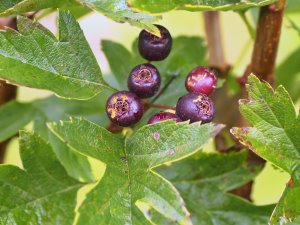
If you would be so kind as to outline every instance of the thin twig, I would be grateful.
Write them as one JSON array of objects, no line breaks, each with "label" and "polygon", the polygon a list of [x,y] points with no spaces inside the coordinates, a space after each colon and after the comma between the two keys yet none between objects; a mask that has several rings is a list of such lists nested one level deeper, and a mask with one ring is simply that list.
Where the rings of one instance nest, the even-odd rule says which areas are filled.
[{"label": "thin twig", "polygon": [[171,77],[164,86],[159,92],[150,102],[151,104],[155,102],[166,90],[175,79],[175,78],[178,76],[175,75],[171,76]]},{"label": "thin twig", "polygon": [[245,11],[240,12],[238,13],[241,18],[244,22],[248,31],[248,34],[249,32],[251,38],[254,39],[255,37],[255,31],[251,24],[250,23],[245,13]]}]

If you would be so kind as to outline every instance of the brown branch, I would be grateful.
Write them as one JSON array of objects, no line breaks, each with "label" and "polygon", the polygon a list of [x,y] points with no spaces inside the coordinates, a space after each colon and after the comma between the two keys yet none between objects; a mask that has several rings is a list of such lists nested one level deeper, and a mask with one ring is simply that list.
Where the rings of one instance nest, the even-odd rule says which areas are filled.
[{"label": "brown branch", "polygon": [[276,3],[270,5],[262,7],[260,10],[260,14],[258,23],[257,27],[256,36],[250,67],[247,72],[246,76],[248,76],[249,72],[253,73],[261,79],[266,81],[274,85],[274,74],[275,64],[280,37],[285,4],[286,0],[281,0]]},{"label": "brown branch", "polygon": [[[17,87],[6,83],[5,81],[0,81],[0,106],[3,105],[9,101],[10,101],[16,98],[17,91]],[[0,29],[5,29],[3,28],[7,27],[14,29],[17,29],[16,18],[2,18],[4,19],[0,19]],[[0,143],[0,164],[3,163],[4,159],[5,151],[9,142],[9,140],[3,141],[5,142]]]},{"label": "brown branch", "polygon": [[[204,12],[204,19],[205,31],[207,43],[209,59],[209,63],[210,67],[215,68],[218,72],[218,76],[222,77],[226,77],[230,68],[227,63],[225,59],[223,48],[222,38],[222,34],[220,24],[220,16],[219,12],[215,11]],[[216,136],[214,140],[216,149],[219,150],[228,149],[226,138],[224,136],[224,131]],[[218,96],[220,91],[217,91],[214,96]],[[224,122],[223,120],[218,122]],[[220,95],[224,96],[223,94]]]},{"label": "brown branch", "polygon": [[[257,28],[256,35],[252,57],[250,65],[247,68],[245,72],[242,80],[246,81],[248,76],[252,73],[259,77],[262,80],[264,80],[274,85],[274,73],[278,47],[280,38],[282,22],[283,18],[286,0],[279,0],[278,2],[261,8]],[[250,200],[251,191],[253,182],[249,182],[249,183],[237,189],[232,191],[232,192]],[[264,165],[265,161],[253,152],[249,150],[248,162],[249,164]],[[241,116],[239,122],[239,127],[248,126],[247,122]],[[245,88],[241,88],[241,98],[246,98],[247,94]]]}]

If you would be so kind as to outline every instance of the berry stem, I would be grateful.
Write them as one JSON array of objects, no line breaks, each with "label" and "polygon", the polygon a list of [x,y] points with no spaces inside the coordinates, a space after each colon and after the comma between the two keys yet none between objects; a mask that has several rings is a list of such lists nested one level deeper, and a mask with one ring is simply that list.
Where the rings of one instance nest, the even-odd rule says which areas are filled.
[{"label": "berry stem", "polygon": [[177,75],[172,75],[171,77],[164,86],[159,92],[150,102],[150,104],[154,103],[167,89],[174,80],[175,80],[176,76]]},{"label": "berry stem", "polygon": [[151,108],[157,108],[169,110],[175,110],[176,108],[172,106],[161,104],[155,104],[149,103],[145,103],[144,106],[146,109]]}]

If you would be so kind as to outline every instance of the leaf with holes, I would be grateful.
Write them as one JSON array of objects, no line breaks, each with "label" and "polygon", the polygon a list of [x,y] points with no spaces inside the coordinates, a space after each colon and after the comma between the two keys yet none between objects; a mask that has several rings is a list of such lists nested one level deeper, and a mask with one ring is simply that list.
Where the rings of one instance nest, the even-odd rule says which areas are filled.
[{"label": "leaf with holes", "polygon": [[290,97],[282,85],[274,91],[268,83],[260,82],[258,78],[251,74],[248,80],[247,90],[249,95],[249,100],[240,100],[240,110],[242,114],[249,122],[254,127],[238,128],[233,128],[231,131],[240,142],[248,147],[257,154],[263,158],[289,173],[292,178],[276,208],[270,220],[270,224],[276,224],[280,221],[289,221],[294,219],[300,215],[300,144],[299,133],[300,135],[300,118],[296,111],[292,101]]},{"label": "leaf with holes", "polygon": [[10,165],[0,165],[0,225],[17,224],[72,224],[75,217],[75,209],[78,189],[84,185],[76,181],[69,177],[64,169],[57,160],[50,146],[37,136],[26,132],[21,132],[20,137],[20,152],[24,169],[24,171],[18,167]]},{"label": "leaf with holes", "polygon": [[50,129],[60,138],[76,151],[87,156],[100,160],[106,164],[106,170],[104,176],[99,182],[97,186],[89,193],[79,210],[79,214],[78,224],[90,225],[99,224],[150,224],[147,212],[143,211],[143,205],[153,208],[170,220],[176,221],[180,224],[190,224],[188,214],[179,195],[172,185],[165,179],[153,172],[153,168],[165,163],[180,159],[196,152],[213,136],[222,128],[222,125],[207,124],[203,125],[196,123],[189,125],[186,123],[181,123],[177,124],[172,121],[168,121],[158,124],[142,127],[131,137],[124,139],[118,136],[112,134],[105,129],[85,120],[74,119],[68,122],[64,122],[57,124],[50,124]]}]

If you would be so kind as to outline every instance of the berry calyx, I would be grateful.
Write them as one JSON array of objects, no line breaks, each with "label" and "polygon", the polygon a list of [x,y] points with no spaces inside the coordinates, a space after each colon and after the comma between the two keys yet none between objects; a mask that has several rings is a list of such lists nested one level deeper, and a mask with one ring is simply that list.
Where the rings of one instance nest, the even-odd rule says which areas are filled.
[{"label": "berry calyx", "polygon": [[159,72],[156,67],[150,64],[143,64],[136,66],[130,73],[130,74],[128,78],[128,87],[131,92],[135,93],[138,97],[143,98],[147,98],[151,97],[155,95],[159,89],[161,82],[161,78]]},{"label": "berry calyx", "polygon": [[217,79],[216,75],[214,71],[209,69],[210,68],[202,67],[196,67],[189,73],[186,79],[185,84],[186,89],[190,92],[195,93],[202,93],[208,95],[210,95],[215,89],[217,85]]},{"label": "berry calyx", "polygon": [[164,27],[160,25],[154,25],[159,29],[161,36],[161,37],[156,36],[145,30],[140,31],[138,46],[141,56],[150,61],[159,61],[165,59],[169,54],[171,50],[172,46],[172,38],[168,30]]},{"label": "berry calyx", "polygon": [[126,127],[132,125],[136,123],[142,118],[143,114],[143,106],[140,100],[135,94],[128,91],[121,91],[113,94],[108,98],[106,105],[106,112],[111,122],[120,126]]},{"label": "berry calyx", "polygon": [[148,124],[152,124],[160,122],[171,119],[175,121],[177,124],[177,122],[181,122],[182,121],[176,114],[168,112],[159,112],[154,115],[148,120]]},{"label": "berry calyx", "polygon": [[214,105],[211,99],[204,94],[190,93],[178,99],[178,101],[176,107],[176,113],[183,121],[190,120],[191,123],[195,122],[202,121],[202,123],[207,123],[212,121],[214,117]]}]

